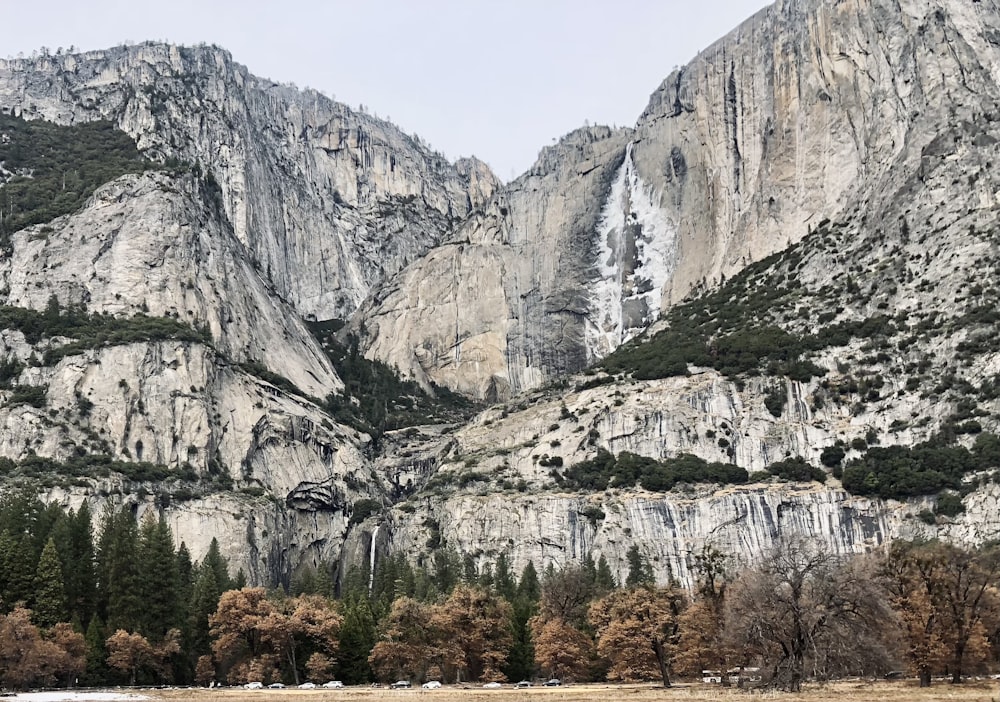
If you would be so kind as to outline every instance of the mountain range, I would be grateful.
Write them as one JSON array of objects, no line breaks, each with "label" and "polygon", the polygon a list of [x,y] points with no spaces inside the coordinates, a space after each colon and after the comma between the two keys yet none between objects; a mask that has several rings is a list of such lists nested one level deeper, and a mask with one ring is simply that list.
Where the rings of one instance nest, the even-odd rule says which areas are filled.
[{"label": "mountain range", "polygon": [[531,170],[505,185],[475,158],[453,163],[393,125],[323,96],[253,76],[220,47],[149,44],[0,61],[0,291],[2,298],[0,445],[8,484],[29,481],[49,500],[73,507],[124,503],[161,514],[197,558],[213,538],[253,584],[285,583],[301,568],[328,566],[337,577],[396,552],[422,563],[448,548],[484,567],[504,554],[515,571],[603,556],[621,582],[635,547],[659,579],[691,584],[691,557],[707,544],[750,562],[784,535],[809,536],[844,554],[869,550],[897,537],[938,536],[974,545],[1000,536],[998,329],[1000,70],[1000,6],[993,0],[778,0],[665,78],[632,128],[582,127],[542,150]]}]

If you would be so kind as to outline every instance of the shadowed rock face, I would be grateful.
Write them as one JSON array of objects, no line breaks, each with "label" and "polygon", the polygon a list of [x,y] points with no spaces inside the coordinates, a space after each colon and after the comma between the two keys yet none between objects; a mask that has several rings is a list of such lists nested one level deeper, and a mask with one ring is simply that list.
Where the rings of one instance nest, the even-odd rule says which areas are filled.
[{"label": "shadowed rock face", "polygon": [[100,51],[30,59],[0,60],[0,109],[29,118],[41,118],[66,124],[108,118],[137,140],[138,147],[147,155],[178,158],[212,173],[222,189],[224,207],[238,239],[245,245],[254,264],[301,315],[324,319],[349,317],[374,286],[443,239],[451,229],[490,196],[498,183],[485,164],[470,158],[454,164],[386,121],[357,112],[314,91],[298,89],[253,76],[226,52],[214,47],[187,48],[152,43]]},{"label": "shadowed rock face", "polygon": [[895,209],[894,195],[921,170],[922,149],[958,120],[974,121],[994,110],[1000,77],[1000,52],[995,31],[1000,15],[993,4],[927,0],[839,3],[816,0],[782,0],[757,14],[665,80],[632,130],[580,130],[544,151],[531,171],[504,188],[483,215],[467,222],[455,240],[408,267],[359,316],[368,326],[368,353],[415,375],[479,397],[509,396],[608,353],[693,289],[716,282],[797,241],[826,218],[845,218],[864,206],[866,215],[884,218]]}]

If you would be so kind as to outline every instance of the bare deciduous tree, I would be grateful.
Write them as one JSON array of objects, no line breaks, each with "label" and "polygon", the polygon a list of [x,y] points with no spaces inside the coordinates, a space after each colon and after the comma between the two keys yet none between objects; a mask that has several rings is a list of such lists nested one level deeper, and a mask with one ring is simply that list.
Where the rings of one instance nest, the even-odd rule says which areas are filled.
[{"label": "bare deciduous tree", "polygon": [[893,617],[869,568],[859,560],[843,560],[823,550],[819,545],[790,540],[780,545],[771,553],[763,557],[761,565],[744,573],[729,589],[725,608],[727,637],[737,650],[762,662],[769,670],[769,684],[798,692],[806,675],[825,679],[842,672],[868,672],[888,665],[888,654],[881,642],[882,634]]}]

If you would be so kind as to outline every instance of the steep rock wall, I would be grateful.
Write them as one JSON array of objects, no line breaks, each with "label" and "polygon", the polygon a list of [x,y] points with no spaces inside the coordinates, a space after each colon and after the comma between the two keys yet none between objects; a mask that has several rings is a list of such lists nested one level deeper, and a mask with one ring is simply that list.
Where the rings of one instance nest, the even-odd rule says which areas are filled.
[{"label": "steep rock wall", "polygon": [[453,165],[418,140],[385,121],[351,109],[312,90],[303,91],[253,76],[226,52],[214,47],[182,47],[150,43],[101,51],[0,61],[0,110],[30,118],[41,118],[65,124],[108,118],[136,139],[140,150],[153,156],[181,159],[210,171],[222,189],[224,207],[236,234],[264,275],[300,314],[324,319],[349,317],[374,286],[438,242],[461,220],[490,197],[498,182],[485,164],[468,158]]},{"label": "steep rock wall", "polygon": [[[710,285],[797,241],[827,218],[893,221],[905,202],[915,206],[938,195],[920,182],[927,149],[957,124],[992,120],[1000,90],[1000,50],[995,31],[1000,15],[995,5],[954,0],[865,1],[781,0],[747,21],[665,80],[632,130],[612,136],[614,146],[582,152],[573,146],[595,129],[570,134],[561,145],[545,149],[534,169],[506,187],[492,207],[463,227],[471,244],[480,239],[504,241],[507,230],[522,232],[486,256],[448,245],[409,267],[358,318],[370,321],[368,353],[420,376],[479,397],[490,396],[502,380],[516,393],[604,355],[646,327],[663,310],[693,290]],[[948,193],[956,207],[979,207],[981,194],[969,189]],[[530,264],[538,273],[526,278],[512,261],[528,255],[544,259]],[[532,310],[545,309],[546,333],[537,333]],[[551,217],[552,201],[563,202],[563,215]],[[572,178],[548,176],[539,189],[538,174],[574,174]],[[979,152],[993,154],[990,142],[975,142]],[[459,359],[466,348],[477,351],[466,364]],[[517,248],[521,240],[538,243]]]}]

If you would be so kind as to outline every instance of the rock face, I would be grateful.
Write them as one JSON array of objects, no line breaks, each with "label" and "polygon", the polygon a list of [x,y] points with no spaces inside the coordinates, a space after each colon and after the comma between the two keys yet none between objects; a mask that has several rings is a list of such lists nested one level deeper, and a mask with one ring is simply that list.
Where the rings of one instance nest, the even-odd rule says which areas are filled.
[{"label": "rock face", "polygon": [[83,305],[92,311],[123,317],[141,312],[160,317],[175,317],[194,326],[207,327],[218,350],[236,362],[258,362],[295,382],[303,391],[320,398],[343,387],[331,364],[292,309],[275,295],[273,288],[249,262],[223,214],[206,193],[204,183],[190,177],[151,174],[123,177],[99,189],[81,212],[43,227],[35,227],[15,234],[12,255],[0,261],[0,287],[7,291],[6,304],[42,310],[53,295],[64,306]]},{"label": "rock face", "polygon": [[[1000,17],[994,5],[948,0],[833,2],[825,0],[778,0],[663,81],[633,130],[619,132],[581,152],[579,139],[593,140],[593,131],[569,136],[562,145],[545,150],[533,170],[507,187],[483,217],[463,228],[470,243],[494,241],[488,256],[449,244],[410,266],[364,318],[373,320],[368,353],[418,375],[480,397],[533,387],[562,372],[573,371],[617,347],[694,288],[721,279],[797,241],[826,218],[846,218],[863,207],[867,216],[885,217],[901,187],[921,173],[925,147],[957,123],[978,123],[994,114],[1000,76],[1000,52],[995,33]],[[532,277],[511,269],[510,259],[547,252],[543,263],[533,263]],[[448,300],[463,298],[475,324],[456,319]],[[561,204],[560,216],[552,217],[552,202]],[[501,293],[500,270],[508,282]],[[507,231],[527,231],[505,239]]]},{"label": "rock face", "polygon": [[[51,366],[41,361],[48,349],[69,341],[57,338],[29,344],[22,332],[7,330],[0,335],[0,357],[24,365],[0,407],[0,455],[19,461],[34,454],[60,461],[96,454],[163,467],[168,473],[155,480],[106,475],[94,464],[72,477],[48,476],[58,486],[45,496],[75,508],[86,498],[98,515],[105,504],[132,504],[137,514],[159,509],[198,558],[216,536],[235,569],[242,568],[253,582],[280,582],[301,562],[337,561],[354,502],[387,490],[362,453],[368,437],[332,423],[319,407],[247,372],[248,361],[293,380],[306,393],[321,397],[344,387],[330,363],[288,304],[282,302],[249,262],[215,201],[205,197],[205,184],[189,175],[148,174],[123,177],[100,188],[82,211],[14,234],[10,254],[0,262],[4,304],[43,310],[53,295],[64,307],[85,305],[89,311],[127,317],[141,311],[153,317],[174,317],[209,331],[211,344],[171,341],[117,344],[66,355]],[[12,401],[18,387],[42,388],[44,399],[37,407]]]},{"label": "rock face", "polygon": [[406,269],[357,314],[369,335],[367,354],[397,367],[423,382],[433,382],[483,399],[507,398],[568,368],[581,368],[589,360],[582,323],[588,311],[586,286],[589,280],[591,234],[601,219],[600,201],[623,159],[628,132],[599,128],[576,131],[543,151],[532,170],[515,181],[482,212],[471,216],[449,241]]},{"label": "rock face", "polygon": [[144,154],[200,164],[221,185],[223,206],[237,236],[262,274],[301,315],[327,319],[349,317],[373,287],[445,237],[457,223],[490,197],[498,182],[486,166],[472,158],[454,164],[385,121],[351,109],[312,90],[302,91],[251,75],[226,52],[214,47],[187,48],[150,43],[129,47],[32,59],[0,60],[0,110],[29,118],[41,118],[65,124],[108,118],[133,137]]},{"label": "rock face", "polygon": [[[943,536],[974,544],[1000,536],[997,485],[985,480],[964,498],[966,514],[926,524],[933,497],[900,502],[851,497],[831,477],[826,484],[791,485],[765,480],[730,488],[692,487],[661,495],[636,489],[568,493],[559,472],[603,449],[665,459],[683,452],[757,471],[784,457],[817,458],[836,441],[913,445],[966,421],[958,442],[969,446],[977,429],[996,432],[1000,415],[999,231],[1000,19],[996,4],[961,0],[779,0],[667,79],[633,129],[585,128],[544,149],[531,170],[503,189],[479,161],[450,163],[388,124],[319,96],[253,77],[221,50],[155,45],[0,63],[0,110],[67,123],[110,117],[152,157],[184,160],[197,168],[123,177],[100,188],[81,212],[15,234],[10,256],[0,260],[4,302],[41,311],[51,299],[120,317],[143,311],[205,328],[211,341],[113,343],[40,363],[47,349],[71,340],[29,341],[21,331],[0,332],[0,358],[23,363],[12,385],[35,387],[45,402],[18,401],[15,388],[2,389],[0,455],[17,460],[99,455],[154,464],[166,474],[145,481],[102,472],[49,479],[46,496],[65,504],[127,502],[139,513],[160,509],[197,559],[216,535],[229,559],[256,583],[284,581],[301,564],[369,567],[388,551],[420,556],[443,545],[488,561],[505,552],[516,569],[603,555],[622,577],[629,548],[637,545],[658,576],[691,584],[690,555],[709,543],[749,563],[782,536],[813,536],[837,553],[864,552],[898,536]],[[645,381],[569,375],[647,330],[660,311],[744,268],[758,260],[714,302],[709,317],[741,304],[750,326],[777,325],[798,340],[855,328],[816,348],[810,380],[788,380],[774,368],[734,381],[711,369],[690,367],[687,377]],[[502,404],[459,427],[421,427],[392,432],[378,441],[335,423],[315,401],[344,386],[301,320],[351,317],[366,353],[418,379]],[[277,386],[269,373],[285,375],[299,390]]]}]

